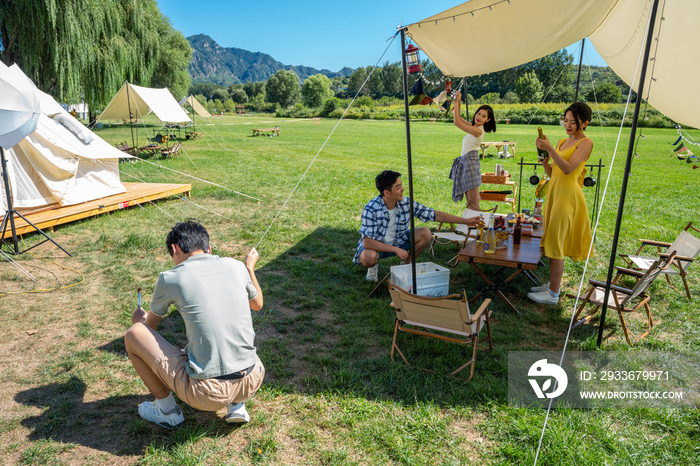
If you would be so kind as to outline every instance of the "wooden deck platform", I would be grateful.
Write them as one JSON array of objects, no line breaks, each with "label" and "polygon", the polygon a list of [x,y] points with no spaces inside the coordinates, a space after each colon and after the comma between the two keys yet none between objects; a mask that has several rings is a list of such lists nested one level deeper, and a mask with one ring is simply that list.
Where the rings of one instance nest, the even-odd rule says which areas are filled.
[{"label": "wooden deck platform", "polygon": [[[54,227],[89,217],[100,215],[115,210],[122,209],[177,195],[189,195],[191,188],[191,184],[139,183],[132,183],[124,182],[123,184],[127,191],[123,193],[75,205],[60,207],[51,207],[30,213],[21,212],[24,216],[42,230],[50,230]],[[17,234],[25,234],[35,230],[21,218],[15,215],[15,223]],[[8,222],[8,226],[4,234],[4,238],[13,237]]]}]

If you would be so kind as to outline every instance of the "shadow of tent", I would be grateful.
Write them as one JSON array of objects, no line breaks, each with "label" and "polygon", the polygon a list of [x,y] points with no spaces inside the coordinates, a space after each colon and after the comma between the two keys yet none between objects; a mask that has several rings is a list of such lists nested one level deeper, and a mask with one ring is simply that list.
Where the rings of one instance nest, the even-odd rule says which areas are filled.
[{"label": "shadow of tent", "polygon": [[[151,400],[152,396],[112,396],[105,399],[88,402],[84,401],[87,385],[81,378],[73,376],[64,382],[47,384],[20,392],[13,397],[17,403],[42,409],[42,413],[35,416],[25,417],[20,423],[31,431],[27,438],[32,441],[49,440],[66,444],[76,444],[117,455],[142,455],[150,444],[158,442],[171,446],[190,441],[189,435],[178,435],[176,431],[171,432],[142,420],[137,415],[137,406],[144,401]],[[222,422],[212,413],[200,413],[181,404],[186,418],[194,416],[207,437],[214,438],[226,435],[235,428]]]},{"label": "shadow of tent", "polygon": [[[395,315],[389,305],[390,299],[388,291],[382,287],[371,297],[366,297],[376,284],[365,281],[365,269],[351,262],[359,236],[357,231],[323,227],[317,229],[256,272],[265,294],[264,310],[253,314],[258,352],[267,370],[265,384],[306,393],[333,392],[374,399],[392,399],[408,404],[429,400],[440,404],[455,405],[472,405],[487,399],[505,399],[507,392],[507,354],[501,349],[480,355],[481,364],[473,380],[467,384],[462,380],[432,374],[391,362],[389,355]],[[409,337],[406,346],[417,367],[434,367],[444,374],[465,356],[459,352],[465,350],[449,343]],[[399,260],[393,258],[381,262],[380,278]],[[446,262],[454,252],[445,250],[444,257],[421,257],[427,261]],[[465,268],[459,274],[473,274]]]}]

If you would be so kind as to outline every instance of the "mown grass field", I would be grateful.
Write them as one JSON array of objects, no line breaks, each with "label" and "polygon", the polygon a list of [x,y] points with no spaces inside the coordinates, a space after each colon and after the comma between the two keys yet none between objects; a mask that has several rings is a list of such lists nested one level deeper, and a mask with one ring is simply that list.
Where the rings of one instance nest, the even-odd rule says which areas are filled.
[{"label": "mown grass field", "polygon": [[[566,296],[555,309],[528,302],[525,294],[531,283],[521,275],[506,292],[523,314],[515,316],[498,298],[492,302],[495,351],[479,355],[475,377],[468,383],[390,361],[389,355],[394,319],[385,287],[368,297],[374,285],[365,281],[365,270],[351,263],[357,241],[362,207],[375,194],[374,175],[388,167],[406,174],[405,123],[397,121],[312,121],[249,116],[198,120],[204,139],[183,142],[183,153],[176,159],[121,164],[122,181],[193,183],[191,202],[175,199],[123,210],[58,228],[51,236],[74,255],[70,258],[47,244],[16,259],[40,280],[35,285],[8,263],[1,264],[0,454],[3,464],[134,464],[151,465],[306,464],[313,465],[418,464],[533,464],[546,412],[507,406],[507,356],[509,351],[562,349],[574,301]],[[215,254],[243,258],[248,249],[259,244],[258,277],[265,294],[265,308],[254,315],[259,354],[268,371],[264,385],[248,405],[252,422],[237,428],[224,424],[221,413],[200,413],[183,405],[187,423],[174,433],[140,420],[135,409],[140,402],[151,399],[126,357],[123,341],[140,285],[147,304],[158,272],[172,267],[163,239],[174,222],[191,217],[199,219],[209,229]],[[697,410],[557,410],[550,413],[538,465],[697,465],[700,415]],[[634,252],[638,237],[672,241],[689,220],[699,224],[700,172],[671,153],[677,132],[669,129],[644,129],[634,158],[625,207],[619,251]],[[641,344],[628,347],[615,313],[608,313],[603,351],[663,350],[690,353],[700,350],[698,301],[700,268],[695,263],[690,270],[691,301],[659,279],[652,287],[655,329]],[[451,202],[449,170],[461,147],[462,132],[449,123],[425,121],[412,125],[415,200],[440,210],[460,215],[464,207]],[[595,253],[584,278],[605,279],[629,134],[625,129],[616,156],[596,236]],[[444,373],[461,364],[465,349],[401,335],[402,346],[416,365]],[[535,127],[503,125],[484,139],[517,141],[516,157],[503,160],[489,157],[481,163],[484,172],[501,163],[517,177],[519,157],[535,161]],[[603,184],[612,160],[618,129],[590,127],[587,134],[596,142],[591,162],[603,161]],[[470,296],[483,287],[472,268],[461,265],[451,271],[451,292],[464,288]],[[568,350],[594,350],[598,326],[582,326],[572,332]],[[169,341],[185,345],[184,326],[176,310],[159,327]],[[562,292],[576,295],[585,265],[567,261]],[[97,129],[110,144],[132,139],[128,126]],[[532,168],[523,173],[522,207],[532,207],[534,188],[527,183]],[[280,125],[282,137],[252,137],[252,128]],[[456,251],[442,246],[433,259],[425,252],[420,260],[444,264]],[[559,126],[544,127],[551,140],[565,135]],[[392,258],[381,265],[380,277],[398,260]],[[633,316],[633,328],[641,329],[642,319]],[[158,126],[147,119],[151,136]],[[594,190],[585,190],[590,207]],[[535,273],[546,279],[543,267]]]}]

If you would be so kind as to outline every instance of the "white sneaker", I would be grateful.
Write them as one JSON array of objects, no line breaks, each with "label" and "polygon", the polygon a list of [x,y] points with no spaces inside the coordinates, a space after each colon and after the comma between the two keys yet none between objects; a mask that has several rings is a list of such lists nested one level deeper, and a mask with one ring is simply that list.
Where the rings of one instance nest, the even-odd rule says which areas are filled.
[{"label": "white sneaker", "polygon": [[558,304],[558,296],[554,298],[551,295],[548,289],[547,290],[538,292],[528,293],[527,297],[531,300],[537,303],[554,305]]},{"label": "white sneaker", "polygon": [[529,291],[532,293],[538,293],[536,292],[546,291],[550,289],[550,282],[548,282],[540,286],[532,287],[531,287]]},{"label": "white sneaker", "polygon": [[374,266],[368,268],[367,271],[366,280],[368,281],[377,282],[378,280],[378,268],[379,264],[375,264]]},{"label": "white sneaker", "polygon": [[227,413],[224,419],[228,423],[245,423],[249,422],[249,415],[245,407],[245,402],[239,403],[232,403],[227,406]]},{"label": "white sneaker", "polygon": [[138,410],[139,415],[144,419],[159,425],[167,429],[172,429],[178,427],[184,423],[184,416],[179,406],[170,412],[167,413],[163,412],[159,406],[153,402],[146,401],[139,405]]}]

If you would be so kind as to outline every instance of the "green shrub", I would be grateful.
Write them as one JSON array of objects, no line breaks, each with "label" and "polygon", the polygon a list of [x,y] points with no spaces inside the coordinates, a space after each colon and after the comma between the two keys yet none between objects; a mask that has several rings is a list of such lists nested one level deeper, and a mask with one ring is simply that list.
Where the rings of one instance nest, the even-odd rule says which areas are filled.
[{"label": "green shrub", "polygon": [[341,102],[339,98],[333,97],[328,99],[324,102],[323,107],[321,111],[321,116],[329,116],[333,112],[340,107]]},{"label": "green shrub", "polygon": [[353,104],[353,107],[366,107],[373,108],[375,105],[374,100],[369,96],[364,96],[357,98]]}]

